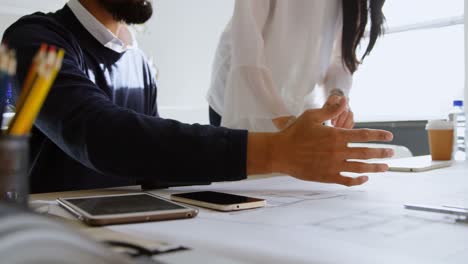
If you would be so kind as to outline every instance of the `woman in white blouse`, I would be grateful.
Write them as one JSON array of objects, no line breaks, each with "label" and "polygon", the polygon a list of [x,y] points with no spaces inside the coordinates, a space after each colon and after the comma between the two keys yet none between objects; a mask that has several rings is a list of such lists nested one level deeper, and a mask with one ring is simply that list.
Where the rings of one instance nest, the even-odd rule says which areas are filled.
[{"label": "woman in white blouse", "polygon": [[[356,55],[356,50],[363,36],[369,16],[371,20],[371,27],[368,46],[364,56],[369,54],[382,30],[384,19],[382,8],[385,0],[296,0],[292,1],[268,0],[236,0],[233,17],[221,36],[213,68],[212,81],[207,97],[210,107],[210,122],[215,125],[261,132],[273,132],[285,128],[298,116],[307,109],[318,107],[313,104],[316,85],[323,87],[327,96],[334,94],[348,96],[352,83],[352,76],[360,62]],[[352,128],[354,124],[352,111],[348,109],[331,122],[337,127]]]}]

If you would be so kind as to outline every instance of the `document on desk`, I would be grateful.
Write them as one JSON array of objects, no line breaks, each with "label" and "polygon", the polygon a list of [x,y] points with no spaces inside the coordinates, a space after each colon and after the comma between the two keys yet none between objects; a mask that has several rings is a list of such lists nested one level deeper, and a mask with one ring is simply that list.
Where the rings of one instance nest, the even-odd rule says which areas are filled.
[{"label": "document on desk", "polygon": [[[455,225],[452,218],[435,214],[431,215],[405,210],[402,203],[387,198],[383,188],[367,185],[352,188],[300,181],[289,177],[276,177],[264,179],[229,183],[221,183],[210,186],[197,186],[155,191],[155,194],[166,196],[180,192],[209,190],[256,197],[266,199],[267,207],[258,209],[225,213],[202,209],[196,219],[113,227],[120,231],[149,236],[154,236],[169,242],[177,242],[191,247],[211,250],[229,257],[235,257],[247,262],[278,263],[310,263],[310,259],[320,263],[344,263],[351,259],[353,263],[446,263],[446,259],[457,259],[460,253],[468,250],[468,226]],[[388,180],[390,174],[381,180]]]},{"label": "document on desk", "polygon": [[[277,177],[269,179],[247,181],[234,184],[219,185],[214,188],[218,191],[243,195],[264,199],[268,202],[265,208],[260,209],[223,213],[205,210],[203,217],[225,221],[233,221],[248,224],[267,224],[271,226],[286,228],[290,227],[305,226],[318,227],[322,229],[330,229],[335,231],[352,230],[369,230],[386,235],[394,234],[390,230],[395,232],[422,225],[429,221],[405,217],[403,206],[397,205],[383,207],[381,203],[366,200],[367,192],[359,188],[348,188],[301,181],[287,177]],[[198,187],[192,187],[184,189],[195,189]]]}]

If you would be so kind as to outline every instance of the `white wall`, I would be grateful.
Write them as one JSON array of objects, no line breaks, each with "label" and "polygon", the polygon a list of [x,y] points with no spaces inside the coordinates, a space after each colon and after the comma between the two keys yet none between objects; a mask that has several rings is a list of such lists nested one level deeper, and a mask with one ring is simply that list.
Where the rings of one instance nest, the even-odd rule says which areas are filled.
[{"label": "white wall", "polygon": [[[153,60],[159,71],[159,101],[160,112],[162,116],[190,123],[208,123],[208,106],[205,99],[205,95],[210,83],[211,67],[219,36],[232,14],[234,0],[205,0],[201,1],[185,0],[154,0],[154,7],[155,12],[153,17],[138,33],[139,45]],[[23,15],[32,13],[36,11],[52,11],[60,8],[68,1],[64,0],[0,0],[0,35],[11,24]]]},{"label": "white wall", "polygon": [[159,71],[159,103],[161,115],[167,117],[191,123],[197,122],[202,123],[208,123],[208,106],[205,99],[205,95],[210,83],[211,67],[219,36],[232,15],[234,0],[205,0],[201,1],[185,0],[156,0],[155,5],[155,14],[152,20],[146,25],[143,33],[140,37],[140,45],[153,59],[155,64]]},{"label": "white wall", "polygon": [[384,121],[407,120],[421,120],[446,118],[454,100],[463,98],[464,74],[464,32],[463,25],[458,25],[444,28],[413,31],[386,35],[380,40],[372,54],[366,59],[355,76],[350,98],[352,107],[358,121]]},{"label": "white wall", "polygon": [[[420,120],[446,118],[454,100],[463,99],[464,75],[464,29],[462,24],[439,28],[429,28],[385,35],[378,42],[373,52],[364,62],[355,76],[353,88],[351,94],[351,105],[356,115],[356,120],[365,121]],[[464,10],[464,2],[460,0],[443,1],[437,0],[393,0],[386,2],[384,11],[390,32],[396,27],[417,28],[410,26],[425,24],[462,15]]]},{"label": "white wall", "polygon": [[64,0],[0,0],[0,35],[3,35],[4,30],[11,24],[19,18],[24,15],[32,13],[37,11],[41,11],[45,12],[52,11],[58,9],[63,6],[67,2]]}]

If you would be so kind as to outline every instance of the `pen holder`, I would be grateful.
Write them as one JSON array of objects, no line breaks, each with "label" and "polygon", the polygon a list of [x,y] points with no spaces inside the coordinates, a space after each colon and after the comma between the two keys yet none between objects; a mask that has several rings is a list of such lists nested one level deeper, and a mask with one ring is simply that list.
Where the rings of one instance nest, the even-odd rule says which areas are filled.
[{"label": "pen holder", "polygon": [[28,207],[29,185],[28,173],[29,167],[29,136],[11,136],[2,134],[0,137],[0,194],[1,200],[15,203],[24,207]]}]

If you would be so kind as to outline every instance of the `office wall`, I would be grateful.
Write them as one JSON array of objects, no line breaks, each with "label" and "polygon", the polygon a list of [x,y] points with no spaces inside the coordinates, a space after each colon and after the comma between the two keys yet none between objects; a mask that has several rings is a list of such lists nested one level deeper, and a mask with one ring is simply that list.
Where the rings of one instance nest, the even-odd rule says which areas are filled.
[{"label": "office wall", "polygon": [[3,33],[6,28],[20,17],[26,14],[29,14],[38,11],[43,11],[45,12],[55,10],[63,6],[66,0],[0,0],[0,34],[3,35]]},{"label": "office wall", "polygon": [[140,36],[140,45],[152,58],[159,71],[159,101],[161,115],[190,123],[198,122],[203,124],[208,122],[207,105],[205,95],[210,83],[211,67],[219,36],[232,14],[234,0],[204,0],[200,1],[186,0],[156,0],[155,5],[155,16],[144,28]]},{"label": "office wall", "polygon": [[[136,28],[140,46],[152,59],[159,72],[159,96],[158,100],[162,116],[183,121],[189,123],[208,123],[206,96],[205,95],[210,83],[211,67],[219,36],[231,16],[234,0],[205,0],[201,1],[185,0],[156,0],[155,5],[155,13],[153,17],[146,25]],[[0,35],[12,23],[22,16],[39,10],[44,11],[50,11],[58,9],[65,4],[67,0],[0,0]]]}]

